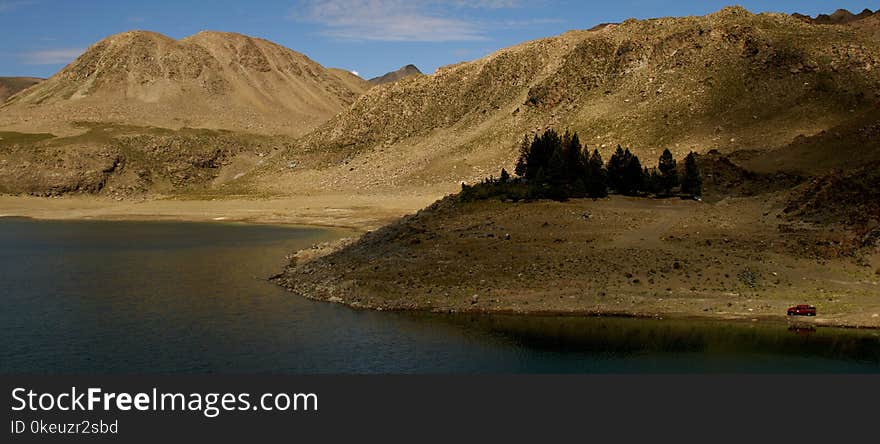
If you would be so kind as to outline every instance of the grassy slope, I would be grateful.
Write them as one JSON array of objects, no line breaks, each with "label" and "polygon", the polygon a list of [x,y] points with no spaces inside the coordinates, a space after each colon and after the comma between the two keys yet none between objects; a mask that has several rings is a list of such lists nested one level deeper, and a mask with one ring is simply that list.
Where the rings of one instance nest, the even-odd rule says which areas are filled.
[{"label": "grassy slope", "polygon": [[325,257],[292,264],[278,282],[307,297],[369,308],[477,312],[616,314],[754,319],[783,317],[788,306],[806,302],[819,306],[818,324],[880,326],[880,293],[873,267],[857,264],[844,245],[846,235],[805,228],[801,223],[782,219],[775,207],[752,199],[730,200],[714,205],[677,200],[651,200],[614,197],[606,200],[575,200],[567,203],[543,202],[513,204],[490,201],[463,204],[449,198],[399,222],[363,236],[360,240]]}]

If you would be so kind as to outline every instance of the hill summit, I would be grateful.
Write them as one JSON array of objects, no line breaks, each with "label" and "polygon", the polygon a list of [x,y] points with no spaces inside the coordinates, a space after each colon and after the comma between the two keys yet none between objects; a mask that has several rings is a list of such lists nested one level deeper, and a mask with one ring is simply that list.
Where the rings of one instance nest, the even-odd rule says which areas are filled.
[{"label": "hill summit", "polygon": [[409,64],[395,71],[387,73],[381,76],[370,79],[369,82],[374,85],[378,85],[383,84],[396,82],[411,76],[422,75],[422,73],[415,65]]},{"label": "hill summit", "polygon": [[21,122],[39,123],[39,130],[54,131],[53,126],[74,121],[109,121],[119,123],[175,128],[186,126],[238,130],[261,133],[301,134],[323,122],[352,103],[369,85],[363,80],[343,71],[327,69],[302,54],[265,40],[234,33],[206,31],[178,40],[150,31],[131,31],[111,36],[94,44],[72,63],[47,80],[8,101],[0,110],[0,126],[21,126]]}]

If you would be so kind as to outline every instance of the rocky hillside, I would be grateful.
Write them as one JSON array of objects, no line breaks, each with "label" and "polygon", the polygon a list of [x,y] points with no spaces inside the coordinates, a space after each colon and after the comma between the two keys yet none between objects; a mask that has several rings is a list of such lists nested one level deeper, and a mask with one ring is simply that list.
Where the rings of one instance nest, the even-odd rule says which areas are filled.
[{"label": "rocky hillside", "polygon": [[0,77],[0,103],[5,102],[9,97],[42,81],[44,79],[29,77]]},{"label": "rocky hillside", "polygon": [[65,125],[72,122],[106,122],[171,128],[194,127],[240,130],[254,133],[299,135],[322,123],[355,101],[370,84],[353,76],[325,68],[303,55],[265,40],[232,33],[202,32],[179,41],[154,32],[134,31],[111,36],[93,45],[78,59],[44,82],[13,98],[0,108],[0,128],[24,132],[62,132]]},{"label": "rocky hillside", "polygon": [[880,162],[880,107],[875,107],[862,114],[856,114],[850,119],[840,124],[809,136],[798,136],[789,144],[778,149],[756,153],[738,153],[741,165],[750,170],[763,173],[785,172],[808,176],[823,175],[833,170],[853,170],[867,164]]},{"label": "rocky hillside", "polygon": [[264,174],[261,184],[281,191],[296,186],[357,190],[414,186],[437,186],[447,191],[457,189],[459,180],[474,181],[512,166],[522,136],[550,126],[572,129],[585,136],[581,139],[589,148],[599,148],[606,158],[619,142],[641,156],[655,159],[665,147],[679,157],[692,150],[703,152],[715,149],[724,154],[744,150],[764,151],[785,148],[800,136],[808,137],[840,125],[876,107],[880,99],[880,41],[854,27],[812,25],[785,14],[753,14],[742,8],[728,8],[703,17],[667,18],[640,21],[632,20],[587,31],[576,31],[507,48],[479,60],[441,68],[434,75],[420,76],[369,91],[348,109],[305,137]]},{"label": "rocky hillside", "polygon": [[[863,167],[849,171],[835,170],[828,174],[818,177],[795,189],[786,207],[786,212],[806,220],[823,223],[840,223],[856,226],[864,231],[880,233],[880,172],[880,162],[874,162]],[[880,240],[879,236],[874,240]]]},{"label": "rocky hillside", "polygon": [[395,71],[387,73],[381,76],[370,79],[369,84],[377,85],[396,82],[408,77],[413,76],[422,75],[422,73],[415,65],[409,64]]}]

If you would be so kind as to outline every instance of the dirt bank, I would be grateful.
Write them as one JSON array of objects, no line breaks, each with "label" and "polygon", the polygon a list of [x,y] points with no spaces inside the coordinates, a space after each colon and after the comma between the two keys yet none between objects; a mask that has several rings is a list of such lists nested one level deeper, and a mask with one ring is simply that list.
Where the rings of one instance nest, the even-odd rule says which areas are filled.
[{"label": "dirt bank", "polygon": [[615,197],[596,201],[505,203],[495,201],[460,203],[451,197],[400,221],[367,234],[355,242],[320,254],[300,255],[275,281],[309,298],[374,309],[537,314],[580,314],[760,320],[784,320],[787,306],[803,303],[817,305],[819,316],[797,322],[850,327],[880,327],[880,257],[875,250],[853,248],[847,232],[785,219],[779,200],[766,196],[758,199],[727,199],[713,205],[676,199],[658,200]]}]

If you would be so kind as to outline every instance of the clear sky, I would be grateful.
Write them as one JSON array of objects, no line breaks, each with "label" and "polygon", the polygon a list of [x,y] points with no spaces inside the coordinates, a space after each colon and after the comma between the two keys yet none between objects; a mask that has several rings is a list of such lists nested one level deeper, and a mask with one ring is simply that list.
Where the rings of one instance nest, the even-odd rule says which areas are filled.
[{"label": "clear sky", "polygon": [[[325,66],[348,69],[368,79],[412,62],[428,74],[440,66],[480,57],[501,48],[537,38],[555,35],[571,29],[586,29],[603,22],[618,22],[630,17],[645,18],[664,16],[700,15],[717,10],[736,1],[694,0],[528,1],[524,0],[264,0],[239,1],[223,0],[0,0],[0,76],[14,75],[48,77],[70,62],[91,44],[109,35],[133,29],[151,30],[176,38],[182,38],[202,30],[232,31],[265,38],[305,54]],[[740,0],[739,4],[752,11],[799,12],[814,15],[844,7],[856,13],[866,8],[880,9],[879,0],[836,0],[762,1]]]}]

